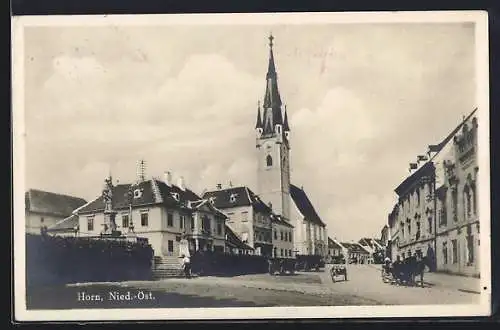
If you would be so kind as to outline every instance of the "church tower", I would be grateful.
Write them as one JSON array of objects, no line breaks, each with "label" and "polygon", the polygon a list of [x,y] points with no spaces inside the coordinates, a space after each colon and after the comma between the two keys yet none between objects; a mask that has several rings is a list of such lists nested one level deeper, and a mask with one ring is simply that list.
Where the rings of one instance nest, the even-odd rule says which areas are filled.
[{"label": "church tower", "polygon": [[290,132],[286,107],[283,107],[278,87],[276,67],[275,67],[273,51],[273,41],[274,37],[270,34],[269,41],[269,58],[268,69],[266,77],[266,88],[263,103],[259,102],[257,112],[256,135],[256,143],[258,162],[257,189],[260,197],[265,203],[270,203],[274,213],[281,215],[286,219],[290,221],[290,171],[289,162],[290,146],[289,142]]}]

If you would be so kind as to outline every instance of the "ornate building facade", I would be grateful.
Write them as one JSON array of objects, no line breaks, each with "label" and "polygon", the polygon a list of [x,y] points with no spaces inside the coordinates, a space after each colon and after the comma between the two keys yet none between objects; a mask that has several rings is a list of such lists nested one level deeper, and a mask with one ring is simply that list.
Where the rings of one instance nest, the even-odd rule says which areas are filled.
[{"label": "ornate building facade", "polygon": [[463,124],[460,131],[455,135],[449,146],[450,152],[445,154],[440,164],[442,170],[438,172],[440,176],[439,185],[437,189],[437,209],[438,213],[437,236],[438,263],[438,269],[446,272],[477,276],[479,275],[479,251],[480,240],[479,211],[477,205],[477,175],[479,169],[477,163],[477,131],[478,125],[476,117],[470,117]]},{"label": "ornate building facade", "polygon": [[411,173],[395,190],[398,196],[398,201],[388,217],[388,248],[389,256],[394,260],[398,255],[402,258],[419,252],[428,257],[431,262],[433,270],[472,276],[479,276],[479,221],[477,205],[477,175],[478,171],[477,160],[477,129],[478,125],[474,110],[439,144],[429,146],[427,156],[420,156],[416,159],[424,164],[414,163],[410,164]]}]

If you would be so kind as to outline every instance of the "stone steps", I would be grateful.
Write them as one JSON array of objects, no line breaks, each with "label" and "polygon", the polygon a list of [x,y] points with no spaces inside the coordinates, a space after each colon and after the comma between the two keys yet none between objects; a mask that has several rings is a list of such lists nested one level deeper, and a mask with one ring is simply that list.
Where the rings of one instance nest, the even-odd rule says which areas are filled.
[{"label": "stone steps", "polygon": [[157,279],[177,277],[183,277],[183,270],[180,258],[174,257],[155,257],[153,272],[153,279]]}]

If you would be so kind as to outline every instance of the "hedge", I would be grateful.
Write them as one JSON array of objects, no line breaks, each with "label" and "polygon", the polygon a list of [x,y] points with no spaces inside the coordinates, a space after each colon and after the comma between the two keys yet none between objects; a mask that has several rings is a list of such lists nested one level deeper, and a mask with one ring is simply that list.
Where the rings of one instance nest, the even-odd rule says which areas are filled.
[{"label": "hedge", "polygon": [[96,282],[138,280],[146,280],[151,278],[152,272],[152,266],[153,250],[150,245],[129,242],[122,240],[107,240],[95,238],[64,237],[26,234],[26,278],[28,286],[33,285],[62,284],[84,282]]}]

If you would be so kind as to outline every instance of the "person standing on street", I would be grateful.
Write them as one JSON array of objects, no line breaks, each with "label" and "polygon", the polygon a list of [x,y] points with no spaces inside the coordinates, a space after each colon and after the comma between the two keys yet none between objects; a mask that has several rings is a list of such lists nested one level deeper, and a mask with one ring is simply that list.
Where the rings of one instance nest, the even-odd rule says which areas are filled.
[{"label": "person standing on street", "polygon": [[185,255],[183,255],[183,261],[182,259],[183,265],[184,273],[187,279],[191,277],[191,269],[190,260],[189,256]]}]

